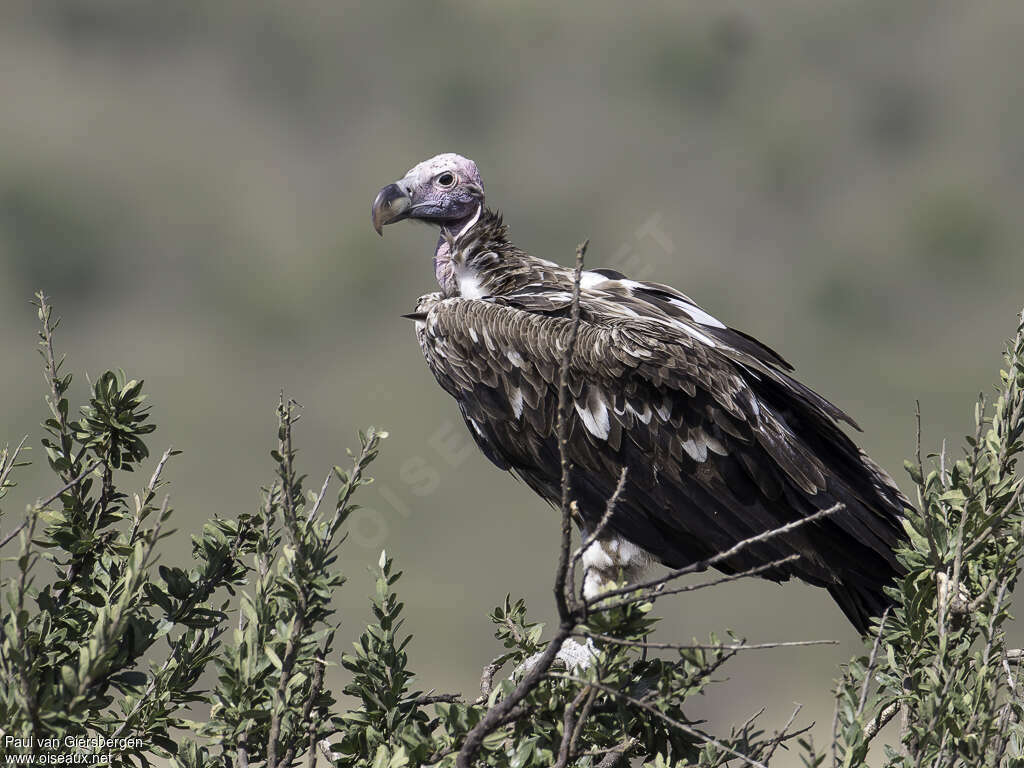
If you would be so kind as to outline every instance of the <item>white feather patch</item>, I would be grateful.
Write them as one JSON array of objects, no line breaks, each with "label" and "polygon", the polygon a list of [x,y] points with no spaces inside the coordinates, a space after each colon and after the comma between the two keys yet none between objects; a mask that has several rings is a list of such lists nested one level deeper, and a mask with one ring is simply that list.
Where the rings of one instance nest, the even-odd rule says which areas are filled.
[{"label": "white feather patch", "polygon": [[721,442],[713,436],[705,433],[704,438],[707,446],[709,450],[721,456],[726,456],[728,452]]},{"label": "white feather patch", "polygon": [[481,214],[482,210],[482,205],[478,205],[477,212],[473,217],[458,234],[455,239],[457,240],[462,237],[465,233],[477,223]]},{"label": "white feather patch", "polygon": [[644,571],[654,561],[649,553],[622,537],[613,536],[593,542],[582,554],[582,561],[585,569],[584,592],[587,598],[596,597],[612,580],[623,578],[629,583],[640,579]]},{"label": "white feather patch", "polygon": [[582,561],[586,570],[595,569],[602,570],[610,568],[614,563],[612,559],[602,545],[602,541],[595,541],[585,550],[582,556]]},{"label": "white feather patch", "polygon": [[580,276],[580,285],[581,289],[591,289],[608,280],[606,277],[598,273],[590,271],[583,271]]},{"label": "white feather patch", "polygon": [[588,398],[586,406],[581,406],[577,401],[574,405],[586,429],[593,435],[602,440],[607,439],[610,431],[610,423],[607,405],[599,394],[595,397],[593,393]]},{"label": "white feather patch", "polygon": [[459,287],[460,295],[465,298],[472,299],[482,299],[487,295],[482,283],[475,271],[471,269],[463,267],[462,268],[456,267],[456,277]]},{"label": "white feather patch", "polygon": [[667,422],[671,415],[672,405],[667,396],[660,405],[656,406],[655,410],[659,417],[663,422]]},{"label": "white feather patch", "polygon": [[521,390],[518,387],[513,389],[510,396],[510,401],[515,418],[520,418],[523,411],[523,398]]},{"label": "white feather patch", "polygon": [[625,410],[631,413],[644,424],[649,424],[652,416],[651,408],[645,402],[643,411],[636,411],[631,404],[627,403]]},{"label": "white feather patch", "polygon": [[704,462],[707,457],[707,446],[703,440],[703,433],[699,433],[694,437],[688,437],[688,439],[682,442],[682,446],[685,452],[694,460],[700,462]]},{"label": "white feather patch", "polygon": [[693,328],[683,323],[678,323],[677,326],[689,335],[697,339],[708,346],[713,348],[717,347],[717,343],[708,336]]},{"label": "white feather patch", "polygon": [[690,303],[677,298],[671,298],[670,303],[686,312],[694,321],[706,326],[724,329],[727,327],[718,320],[698,307]]}]

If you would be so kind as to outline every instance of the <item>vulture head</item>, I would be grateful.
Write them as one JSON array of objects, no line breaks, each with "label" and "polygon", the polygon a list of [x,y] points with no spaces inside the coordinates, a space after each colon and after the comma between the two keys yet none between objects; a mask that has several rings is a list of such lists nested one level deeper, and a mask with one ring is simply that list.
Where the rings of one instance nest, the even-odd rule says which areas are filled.
[{"label": "vulture head", "polygon": [[454,153],[444,153],[417,164],[401,179],[382,188],[373,203],[371,212],[374,229],[380,234],[384,225],[407,219],[417,219],[438,225],[456,234],[478,217],[484,202],[484,188],[478,169],[473,161]]}]

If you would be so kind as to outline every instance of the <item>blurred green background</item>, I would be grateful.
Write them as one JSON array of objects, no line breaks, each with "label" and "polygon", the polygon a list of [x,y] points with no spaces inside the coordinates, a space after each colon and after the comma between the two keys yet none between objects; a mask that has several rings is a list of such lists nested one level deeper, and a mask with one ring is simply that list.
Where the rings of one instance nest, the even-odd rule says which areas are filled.
[{"label": "blurred green background", "polygon": [[[914,400],[921,399],[926,449],[969,429],[974,397],[994,380],[1000,347],[1022,302],[1024,240],[1023,45],[1024,3],[917,0],[604,3],[345,2],[245,0],[4,0],[0,14],[0,385],[5,401],[0,441],[37,433],[44,412],[30,296],[41,287],[66,319],[58,340],[78,374],[118,367],[146,380],[159,428],[149,445],[155,454],[169,443],[185,451],[168,469],[179,532],[165,559],[187,559],[189,531],[211,515],[251,510],[270,475],[275,397],[282,386],[305,407],[298,434],[305,470],[316,478],[344,459],[358,427],[372,423],[391,431],[344,554],[351,579],[341,598],[344,642],[357,637],[380,548],[398,557],[423,686],[471,692],[495,650],[486,613],[509,592],[527,597],[537,617],[550,618],[557,519],[529,490],[486,464],[420,358],[406,313],[432,285],[433,233],[422,226],[394,226],[381,241],[370,228],[369,205],[378,189],[435,152],[456,151],[475,159],[518,244],[536,255],[570,263],[576,242],[590,237],[589,263],[673,284],[730,324],[759,336],[797,365],[800,377],[850,412],[864,428],[861,444],[905,486],[901,460],[913,452]],[[839,647],[757,652],[730,665],[731,682],[708,697],[701,714],[718,730],[768,704],[767,725],[783,723],[797,700],[823,742],[831,719],[830,684],[860,643],[825,593],[804,586],[749,582],[659,605],[664,639],[732,628],[752,641],[837,638]],[[8,511],[50,489],[39,465],[23,472]]]}]

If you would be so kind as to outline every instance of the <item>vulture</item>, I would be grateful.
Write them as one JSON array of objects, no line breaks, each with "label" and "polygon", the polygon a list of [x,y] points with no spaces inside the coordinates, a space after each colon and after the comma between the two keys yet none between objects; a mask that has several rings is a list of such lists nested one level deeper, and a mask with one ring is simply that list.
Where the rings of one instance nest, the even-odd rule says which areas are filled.
[{"label": "vulture", "polygon": [[[909,503],[889,476],[857,447],[840,425],[858,426],[843,411],[792,376],[792,367],[773,349],[717,320],[686,295],[667,285],[633,280],[613,269],[587,269],[581,273],[578,337],[568,365],[570,486],[583,536],[597,528],[625,467],[626,479],[610,519],[584,555],[584,592],[594,595],[607,580],[634,580],[655,561],[679,569],[724,552],[739,542],[841,504],[841,510],[744,548],[714,566],[727,574],[770,566],[758,575],[780,582],[794,577],[826,589],[861,634],[890,602],[883,590],[902,571],[894,552],[905,538],[901,522]],[[383,226],[410,218],[437,226],[441,232],[432,258],[439,291],[419,297],[413,314],[419,346],[435,379],[455,401],[474,441],[493,464],[516,475],[545,500],[556,505],[561,499],[561,471],[556,426],[560,366],[571,331],[575,269],[527,254],[513,244],[500,214],[488,207],[476,163],[449,152],[419,163],[399,180],[382,188],[372,204],[372,224],[379,235]]]}]

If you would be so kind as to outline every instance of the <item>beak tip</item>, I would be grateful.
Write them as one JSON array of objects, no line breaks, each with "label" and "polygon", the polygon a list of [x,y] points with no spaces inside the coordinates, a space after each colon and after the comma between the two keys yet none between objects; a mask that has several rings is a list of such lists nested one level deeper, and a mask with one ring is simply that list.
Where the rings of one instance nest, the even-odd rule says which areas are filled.
[{"label": "beak tip", "polygon": [[393,183],[380,190],[371,207],[371,220],[374,228],[378,235],[383,236],[382,230],[385,225],[408,218],[408,211],[412,204],[407,192],[397,183]]}]

